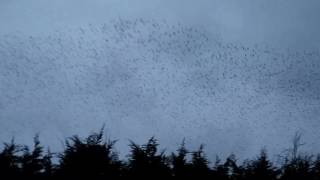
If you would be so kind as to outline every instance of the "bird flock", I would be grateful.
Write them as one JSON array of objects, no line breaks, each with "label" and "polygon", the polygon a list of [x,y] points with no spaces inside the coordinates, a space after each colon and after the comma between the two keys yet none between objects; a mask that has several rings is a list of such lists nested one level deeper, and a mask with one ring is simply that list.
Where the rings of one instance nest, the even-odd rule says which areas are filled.
[{"label": "bird flock", "polygon": [[[157,135],[164,144],[177,143],[184,137],[195,143],[201,138],[209,149],[214,149],[214,145],[228,139],[217,151],[238,149],[242,154],[261,148],[261,142],[270,144],[286,142],[295,130],[309,130],[308,138],[319,138],[320,134],[314,133],[320,126],[319,113],[316,109],[320,108],[320,50],[305,51],[281,50],[264,45],[247,45],[236,43],[225,42],[220,38],[211,36],[196,27],[189,27],[179,23],[175,24],[164,21],[141,19],[129,20],[117,19],[101,25],[92,25],[55,31],[46,35],[32,36],[15,34],[1,35],[0,43],[0,140],[5,140],[11,136],[31,135],[35,132],[40,132],[48,139],[52,133],[66,136],[96,128],[105,123],[114,136],[126,139],[132,137],[142,140],[152,135]],[[280,135],[279,141],[273,142],[273,138]],[[261,135],[261,139],[251,137]]]}]

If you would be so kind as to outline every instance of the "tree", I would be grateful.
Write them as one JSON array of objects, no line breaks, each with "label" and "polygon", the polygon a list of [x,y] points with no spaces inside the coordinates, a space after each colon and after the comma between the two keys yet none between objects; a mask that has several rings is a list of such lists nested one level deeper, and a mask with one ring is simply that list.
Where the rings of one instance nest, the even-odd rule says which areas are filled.
[{"label": "tree", "polygon": [[133,177],[137,177],[158,178],[167,178],[171,176],[171,171],[169,167],[169,163],[168,158],[164,155],[164,151],[158,153],[158,145],[159,145],[157,141],[154,137],[151,137],[146,144],[145,144],[141,146],[131,141],[130,145],[131,151],[130,155],[129,156],[129,162],[128,166],[129,170],[129,176]]},{"label": "tree", "polygon": [[242,168],[237,165],[237,160],[235,155],[233,154],[231,154],[226,160],[223,166],[226,171],[226,172],[228,179],[241,179],[243,175],[243,171]]},{"label": "tree", "polygon": [[251,161],[246,165],[245,170],[245,175],[246,179],[251,180],[259,179],[260,180],[276,180],[279,173],[268,158],[266,151],[267,150],[261,150],[260,156],[255,160]]},{"label": "tree", "polygon": [[20,173],[19,164],[19,158],[17,154],[17,153],[21,151],[21,147],[20,146],[15,144],[14,140],[12,139],[10,143],[4,143],[4,148],[0,154],[0,177],[1,179],[12,178],[18,177]]},{"label": "tree", "polygon": [[312,174],[313,178],[311,179],[316,180],[320,180],[320,156],[319,154],[314,162],[312,169]]},{"label": "tree", "polygon": [[209,165],[208,167],[209,162],[204,152],[204,145],[200,145],[199,149],[196,151],[192,153],[192,159],[191,166],[192,170],[191,170],[193,178],[194,177],[209,177],[210,173]]},{"label": "tree", "polygon": [[304,145],[305,145],[305,143],[301,143],[302,134],[300,132],[296,132],[292,140],[292,146],[293,144],[291,151],[292,155],[290,156],[292,156],[292,160],[296,159],[298,157],[299,153],[299,148]]},{"label": "tree", "polygon": [[82,139],[77,136],[72,137],[66,141],[66,148],[60,156],[60,164],[58,172],[58,175],[62,176],[77,177],[89,177],[95,179],[104,178],[106,177],[115,178],[120,176],[121,163],[118,159],[118,155],[113,151],[114,145],[116,141],[104,141],[103,136],[103,127],[99,133],[94,133],[90,135],[86,138]]},{"label": "tree", "polygon": [[289,151],[288,155],[284,158],[284,164],[282,168],[282,174],[281,179],[283,180],[296,179],[311,179],[312,175],[312,167],[311,169],[312,156],[308,155],[301,155],[303,154],[299,152],[299,148],[305,143],[301,143],[301,133],[297,132],[296,132],[293,138],[292,143],[292,147]]},{"label": "tree", "polygon": [[51,152],[48,148],[46,155],[44,155],[43,160],[43,166],[44,170],[43,175],[46,177],[52,177],[55,172],[54,167],[52,161],[53,153],[51,153]]},{"label": "tree", "polygon": [[179,178],[185,178],[189,177],[191,163],[190,165],[187,161],[187,157],[188,151],[185,146],[185,140],[183,140],[180,146],[177,151],[177,154],[173,153],[172,153],[171,157],[172,169],[173,176]]},{"label": "tree", "polygon": [[312,176],[311,159],[313,157],[305,155],[307,156],[298,156],[294,159],[288,161],[283,165],[282,170],[283,171],[282,174],[281,178],[282,180],[297,179],[311,179]]},{"label": "tree", "polygon": [[221,164],[221,160],[217,155],[216,159],[215,166],[214,164],[212,175],[213,175],[213,179],[225,180],[229,179],[228,172],[228,167],[224,166],[224,164]]},{"label": "tree", "polygon": [[31,152],[27,146],[25,146],[23,150],[23,154],[20,161],[21,161],[21,167],[22,173],[24,177],[34,177],[38,176],[42,173],[44,169],[43,164],[43,157],[42,152],[43,154],[43,148],[40,144],[39,137],[37,134],[34,138],[34,144],[33,149]]}]

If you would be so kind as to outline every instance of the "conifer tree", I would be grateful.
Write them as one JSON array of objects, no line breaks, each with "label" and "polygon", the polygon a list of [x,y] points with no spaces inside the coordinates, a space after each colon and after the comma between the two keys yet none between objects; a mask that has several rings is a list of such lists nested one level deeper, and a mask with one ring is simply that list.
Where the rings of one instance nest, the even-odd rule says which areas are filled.
[{"label": "conifer tree", "polygon": [[173,153],[172,153],[171,157],[172,169],[173,176],[179,178],[187,178],[189,175],[190,170],[191,166],[187,161],[187,157],[188,151],[185,146],[185,141],[184,139],[177,151],[177,154]]},{"label": "conifer tree", "polygon": [[169,162],[167,157],[165,156],[164,151],[158,153],[158,144],[157,140],[153,137],[149,139],[147,143],[141,146],[131,141],[130,146],[131,150],[131,154],[129,156],[129,170],[130,176],[135,177],[161,178],[167,178],[171,176],[171,171],[169,167]]},{"label": "conifer tree", "polygon": [[66,142],[66,148],[60,156],[60,163],[58,175],[64,175],[72,177],[89,177],[98,179],[107,177],[114,178],[120,176],[121,163],[118,159],[117,153],[113,151],[115,141],[104,141],[103,136],[103,127],[99,133],[94,133],[82,140],[79,136],[74,136],[67,141]]},{"label": "conifer tree", "polygon": [[276,169],[268,158],[266,150],[261,150],[260,156],[255,160],[251,161],[246,165],[245,170],[245,175],[246,179],[251,180],[259,179],[260,180],[273,180],[277,179],[278,173],[277,169]]},{"label": "conifer tree", "polygon": [[0,179],[11,178],[9,177],[13,178],[18,177],[20,173],[19,164],[19,156],[16,154],[21,151],[21,147],[19,145],[15,144],[14,140],[12,139],[10,143],[4,143],[4,148],[0,154]]}]

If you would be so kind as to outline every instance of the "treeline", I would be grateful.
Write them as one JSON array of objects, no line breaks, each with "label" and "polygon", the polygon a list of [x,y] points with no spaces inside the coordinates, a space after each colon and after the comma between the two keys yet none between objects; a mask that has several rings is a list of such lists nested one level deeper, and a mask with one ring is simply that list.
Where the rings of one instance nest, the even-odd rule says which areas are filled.
[{"label": "treeline", "polygon": [[[5,143],[0,155],[0,179],[61,179],[65,178],[106,179],[129,178],[150,178],[154,179],[163,178],[179,178],[200,179],[233,180],[292,180],[296,179],[313,180],[320,180],[320,156],[316,157],[311,155],[303,155],[298,152],[300,144],[300,136],[296,135],[293,142],[293,147],[285,157],[283,157],[283,162],[279,166],[270,161],[265,150],[262,150],[260,154],[255,159],[249,160],[239,163],[235,155],[231,155],[224,160],[217,159],[215,163],[209,163],[208,159],[204,151],[204,147],[202,144],[198,150],[190,151],[186,148],[184,140],[175,152],[170,154],[166,154],[158,149],[159,143],[154,137],[150,138],[146,144],[140,145],[130,141],[130,152],[126,160],[120,160],[117,152],[114,147],[116,141],[105,140],[102,129],[100,132],[92,134],[85,138],[74,136],[66,140],[65,145],[65,149],[60,153],[53,153],[46,151],[40,143],[38,135],[34,139],[34,144],[32,148],[23,145],[19,145],[12,141],[9,143]],[[56,163],[51,162],[54,157],[58,159]]]}]

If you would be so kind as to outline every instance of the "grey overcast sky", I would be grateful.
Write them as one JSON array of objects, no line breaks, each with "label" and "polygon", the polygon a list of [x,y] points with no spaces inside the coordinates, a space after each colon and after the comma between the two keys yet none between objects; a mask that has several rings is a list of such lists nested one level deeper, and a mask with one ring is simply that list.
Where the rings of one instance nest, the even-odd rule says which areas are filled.
[{"label": "grey overcast sky", "polygon": [[136,0],[94,0],[90,1],[86,0],[57,0],[53,1],[47,0],[0,0],[0,10],[1,33],[13,32],[32,33],[46,32],[67,26],[77,26],[90,23],[97,24],[103,23],[111,19],[120,17],[127,18],[144,17],[159,19],[165,19],[169,21],[176,21],[200,27],[210,32],[220,33],[222,37],[231,41],[247,41],[253,43],[261,42],[292,47],[307,48],[319,48],[320,38],[318,34],[320,27],[319,19],[320,15],[320,2],[317,0],[310,0],[306,1],[298,0],[228,0],[224,1],[220,0]]},{"label": "grey overcast sky", "polygon": [[98,128],[105,122],[108,135],[119,139],[119,149],[125,152],[128,138],[143,143],[149,136],[156,135],[164,147],[179,144],[185,136],[192,149],[201,143],[205,143],[210,156],[214,157],[216,153],[228,154],[233,152],[247,158],[255,154],[265,145],[272,153],[279,152],[288,146],[295,131],[301,131],[307,143],[305,150],[312,151],[319,149],[320,107],[320,34],[320,1],[314,0],[137,0],[0,0],[0,140],[5,141],[14,135],[18,141],[30,143],[34,134],[39,132],[45,142],[56,150],[62,147],[61,142],[64,138],[75,133],[84,135]]}]

